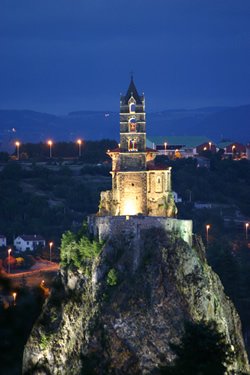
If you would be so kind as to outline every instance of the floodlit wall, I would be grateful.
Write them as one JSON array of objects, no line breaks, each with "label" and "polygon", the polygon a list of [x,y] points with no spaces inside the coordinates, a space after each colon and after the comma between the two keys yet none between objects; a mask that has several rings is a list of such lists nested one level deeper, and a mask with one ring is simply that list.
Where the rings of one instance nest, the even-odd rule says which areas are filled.
[{"label": "floodlit wall", "polygon": [[192,244],[192,233],[193,227],[192,220],[182,220],[171,218],[161,217],[137,216],[97,216],[93,215],[88,217],[89,224],[89,228],[92,234],[97,237],[101,240],[104,240],[112,234],[119,233],[121,230],[131,232],[135,235],[140,236],[140,229],[149,229],[153,227],[164,228],[168,232],[174,232],[182,238],[186,242],[191,246]]}]

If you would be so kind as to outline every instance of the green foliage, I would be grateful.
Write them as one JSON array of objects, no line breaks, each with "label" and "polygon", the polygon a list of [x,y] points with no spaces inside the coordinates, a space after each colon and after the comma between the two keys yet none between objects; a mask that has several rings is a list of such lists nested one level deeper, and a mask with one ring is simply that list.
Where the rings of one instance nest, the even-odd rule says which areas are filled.
[{"label": "green foliage", "polygon": [[49,344],[50,340],[50,336],[43,333],[42,335],[41,333],[40,346],[41,350],[46,350]]},{"label": "green foliage", "polygon": [[[106,154],[107,149],[112,149],[117,147],[117,142],[113,140],[104,139],[99,141],[85,141],[82,146],[82,153],[81,160],[87,163],[99,163],[108,160],[108,156]],[[75,142],[56,142],[53,146],[53,158],[64,158],[69,157],[78,159],[78,148]],[[35,144],[27,143],[22,145],[22,153],[27,154],[29,158],[44,159],[48,159],[49,155],[47,143],[41,143]]]},{"label": "green foliage", "polygon": [[211,159],[211,169],[203,168],[197,168],[195,159],[182,159],[174,161],[170,161],[167,163],[173,166],[173,189],[179,193],[186,202],[191,194],[192,198],[192,201],[197,201],[235,204],[240,207],[241,211],[247,215],[250,214],[249,192],[250,184],[250,163],[246,160],[235,161],[231,160],[221,160],[215,156]]},{"label": "green foliage", "polygon": [[[46,238],[52,238],[57,242],[61,237],[63,232],[67,229],[80,225],[86,215],[97,211],[98,204],[100,196],[100,191],[105,190],[110,188],[111,181],[101,175],[93,177],[81,175],[81,166],[73,172],[73,168],[69,166],[62,166],[54,165],[45,167],[36,165],[36,163],[28,164],[24,166],[20,163],[9,161],[0,172],[0,224],[1,232],[7,236],[8,243],[12,241],[13,237],[19,234],[30,234],[37,233],[42,235]],[[97,172],[98,167],[95,167]],[[95,182],[93,185],[93,178]]]},{"label": "green foliage", "polygon": [[210,323],[201,322],[197,324],[189,322],[185,323],[185,332],[179,345],[171,344],[171,348],[177,357],[172,365],[162,368],[161,373],[163,375],[224,375],[228,365],[232,364],[233,355],[233,351],[230,345],[226,343],[225,336],[217,330],[218,328],[215,322],[208,322]]},{"label": "green foliage", "polygon": [[68,265],[72,265],[72,264],[78,268],[84,269],[98,256],[100,252],[102,247],[101,243],[94,240],[92,241],[86,236],[82,236],[78,241],[76,235],[69,231],[67,232],[63,234],[61,242],[61,264],[65,266]]},{"label": "green foliage", "polygon": [[107,285],[112,286],[113,286],[117,285],[118,279],[117,273],[115,269],[113,268],[111,269],[110,269],[107,275]]}]

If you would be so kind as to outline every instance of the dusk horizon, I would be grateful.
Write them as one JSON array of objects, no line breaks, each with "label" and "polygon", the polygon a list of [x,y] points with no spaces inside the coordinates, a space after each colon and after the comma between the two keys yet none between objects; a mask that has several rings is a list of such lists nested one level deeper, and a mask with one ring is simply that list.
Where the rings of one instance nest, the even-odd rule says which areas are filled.
[{"label": "dusk horizon", "polygon": [[0,0],[0,281],[0,373],[7,375],[49,374],[54,375],[167,375],[250,375],[250,68],[250,0],[20,0]]}]

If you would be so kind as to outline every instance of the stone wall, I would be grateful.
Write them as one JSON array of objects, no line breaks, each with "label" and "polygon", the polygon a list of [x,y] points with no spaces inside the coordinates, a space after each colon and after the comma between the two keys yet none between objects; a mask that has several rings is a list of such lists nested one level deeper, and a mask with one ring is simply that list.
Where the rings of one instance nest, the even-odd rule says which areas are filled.
[{"label": "stone wall", "polygon": [[191,246],[192,246],[192,232],[193,228],[192,220],[182,220],[171,218],[162,217],[136,216],[97,216],[93,215],[88,217],[89,228],[91,233],[100,240],[105,240],[108,236],[113,235],[122,231],[132,232],[135,236],[140,237],[140,229],[149,229],[153,227],[164,228],[168,232],[174,232],[178,234],[181,238]]}]

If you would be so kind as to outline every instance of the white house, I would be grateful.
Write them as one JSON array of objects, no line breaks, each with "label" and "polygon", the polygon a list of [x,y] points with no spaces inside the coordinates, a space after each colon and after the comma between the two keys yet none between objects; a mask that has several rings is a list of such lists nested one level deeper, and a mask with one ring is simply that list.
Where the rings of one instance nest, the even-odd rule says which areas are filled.
[{"label": "white house", "polygon": [[36,247],[40,246],[44,247],[45,245],[45,240],[42,236],[38,235],[23,235],[16,237],[16,239],[14,241],[14,245],[17,251],[22,251],[31,250],[31,251],[35,250]]},{"label": "white house", "polygon": [[6,246],[7,244],[7,240],[5,236],[0,234],[0,247]]}]

